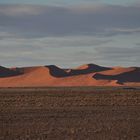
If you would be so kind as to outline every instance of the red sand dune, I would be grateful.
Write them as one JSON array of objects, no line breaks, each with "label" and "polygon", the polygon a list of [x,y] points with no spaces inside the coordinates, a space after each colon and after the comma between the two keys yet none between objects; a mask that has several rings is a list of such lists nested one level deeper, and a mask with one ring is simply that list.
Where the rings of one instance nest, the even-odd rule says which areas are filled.
[{"label": "red sand dune", "polygon": [[8,68],[0,67],[0,87],[35,87],[56,86],[140,86],[140,68],[136,67],[122,68],[124,67],[104,67],[93,64],[87,64],[74,69],[63,69],[53,65],[45,66],[28,67],[16,68]]}]

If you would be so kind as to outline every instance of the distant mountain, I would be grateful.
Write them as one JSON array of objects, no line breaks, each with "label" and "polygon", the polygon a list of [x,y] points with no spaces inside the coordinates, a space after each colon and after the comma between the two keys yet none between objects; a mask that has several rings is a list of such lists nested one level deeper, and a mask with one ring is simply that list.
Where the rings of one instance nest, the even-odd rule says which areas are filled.
[{"label": "distant mountain", "polygon": [[126,68],[122,67],[105,67],[94,64],[86,64],[77,68],[67,69],[63,69],[58,67],[54,65],[44,66],[27,67],[15,68],[7,68],[0,66],[0,87],[45,87],[50,86],[48,87],[55,86],[140,86],[140,68],[138,67],[130,67]]}]

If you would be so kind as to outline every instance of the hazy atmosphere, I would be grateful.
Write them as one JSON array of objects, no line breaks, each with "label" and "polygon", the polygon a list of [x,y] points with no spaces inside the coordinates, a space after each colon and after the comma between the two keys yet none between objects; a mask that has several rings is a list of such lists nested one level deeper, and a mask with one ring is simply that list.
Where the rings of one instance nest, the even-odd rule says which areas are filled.
[{"label": "hazy atmosphere", "polygon": [[52,64],[64,67],[74,67],[86,63],[96,63],[100,65],[111,66],[117,65],[130,66],[139,66],[140,58],[140,4],[139,0],[118,0],[116,1],[110,0],[44,0],[1,0],[0,3],[0,65],[11,67],[12,66],[48,65]]}]

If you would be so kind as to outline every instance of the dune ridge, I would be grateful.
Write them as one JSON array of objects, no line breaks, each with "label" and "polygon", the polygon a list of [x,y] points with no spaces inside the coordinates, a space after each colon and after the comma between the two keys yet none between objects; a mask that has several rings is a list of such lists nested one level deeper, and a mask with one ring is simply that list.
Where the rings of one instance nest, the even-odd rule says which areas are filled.
[{"label": "dune ridge", "polygon": [[140,67],[127,67],[129,68],[123,67],[105,67],[94,64],[86,64],[79,67],[70,69],[65,69],[58,67],[54,65],[43,66],[25,67],[7,68],[0,66],[0,87],[45,87],[50,86],[48,87],[55,86],[140,86]]}]

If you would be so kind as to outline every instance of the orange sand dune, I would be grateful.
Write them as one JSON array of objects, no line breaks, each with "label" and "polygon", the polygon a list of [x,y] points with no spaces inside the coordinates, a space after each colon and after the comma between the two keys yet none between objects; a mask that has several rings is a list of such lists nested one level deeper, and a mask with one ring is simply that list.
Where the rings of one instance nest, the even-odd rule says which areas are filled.
[{"label": "orange sand dune", "polygon": [[136,67],[122,68],[124,67],[104,67],[93,64],[87,64],[74,69],[63,69],[53,65],[45,66],[28,67],[16,68],[8,68],[0,67],[0,87],[35,87],[56,86],[140,86],[140,68]]},{"label": "orange sand dune", "polygon": [[111,68],[104,67],[93,64],[86,64],[84,65],[83,65],[77,68],[73,69],[71,69],[67,70],[68,75],[71,76],[85,74],[89,74],[90,73],[103,71],[107,70],[111,70]]}]

